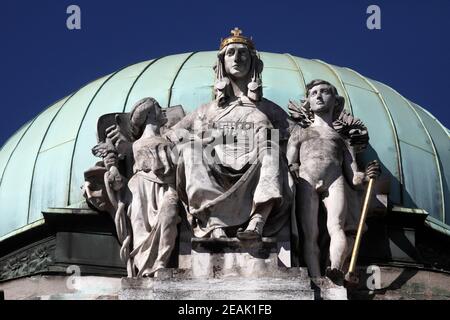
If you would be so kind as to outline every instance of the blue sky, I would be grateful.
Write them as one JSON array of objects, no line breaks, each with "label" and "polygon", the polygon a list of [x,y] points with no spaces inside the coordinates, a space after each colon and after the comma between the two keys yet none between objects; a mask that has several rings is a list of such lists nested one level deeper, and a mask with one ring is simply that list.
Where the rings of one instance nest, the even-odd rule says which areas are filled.
[{"label": "blue sky", "polygon": [[[216,50],[221,37],[226,37],[231,29],[238,25],[248,35],[252,35],[259,51],[289,53],[306,58],[320,59],[335,65],[349,67],[368,77],[390,85],[406,97],[424,107],[437,117],[446,127],[450,127],[450,100],[444,94],[449,93],[450,58],[450,0],[397,0],[383,1],[379,0],[263,1],[225,1],[213,0],[158,1],[130,0],[126,1],[86,0],[1,0],[0,5],[0,66],[2,73],[0,79],[1,107],[0,128],[0,145],[22,125],[48,106],[94,79],[136,62],[171,54],[193,51]],[[79,5],[82,13],[82,30],[70,32],[66,26],[66,8],[72,4]],[[381,8],[381,30],[368,30],[366,8],[374,3]]]}]

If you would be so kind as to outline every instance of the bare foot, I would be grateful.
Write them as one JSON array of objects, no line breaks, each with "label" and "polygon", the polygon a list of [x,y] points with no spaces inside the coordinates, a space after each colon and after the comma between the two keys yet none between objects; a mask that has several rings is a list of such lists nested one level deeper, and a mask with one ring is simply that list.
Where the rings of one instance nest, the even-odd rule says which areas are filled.
[{"label": "bare foot", "polygon": [[264,223],[262,219],[258,217],[256,217],[251,219],[245,231],[242,231],[242,229],[238,230],[237,235],[236,235],[239,240],[261,240],[262,236],[263,227]]},{"label": "bare foot", "polygon": [[325,274],[334,284],[341,286],[343,286],[344,282],[344,273],[340,270],[336,268],[327,267]]}]

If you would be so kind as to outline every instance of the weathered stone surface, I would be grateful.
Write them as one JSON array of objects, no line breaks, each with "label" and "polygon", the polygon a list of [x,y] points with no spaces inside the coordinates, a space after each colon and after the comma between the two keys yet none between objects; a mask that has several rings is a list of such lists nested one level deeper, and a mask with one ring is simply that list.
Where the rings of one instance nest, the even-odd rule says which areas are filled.
[{"label": "weathered stone surface", "polygon": [[347,291],[344,287],[335,285],[327,278],[310,279],[305,268],[272,268],[271,272],[261,276],[234,276],[230,274],[220,277],[217,273],[215,278],[192,278],[191,272],[187,270],[172,269],[173,273],[168,272],[161,278],[136,279],[122,278],[122,288],[119,294],[119,299],[182,300],[270,300],[347,300]]},{"label": "weathered stone surface", "polygon": [[339,286],[335,284],[327,278],[323,277],[311,279],[312,288],[314,289],[315,293],[315,299],[320,300],[348,300],[347,294],[347,290],[344,286]]},{"label": "weathered stone surface", "polygon": [[[208,300],[215,299],[299,299],[347,299],[343,288],[335,286],[326,279],[314,279],[312,284],[306,273],[306,269],[292,268],[286,269],[280,268],[278,272],[271,277],[249,278],[228,277],[212,279],[193,279],[189,270],[168,269],[158,274],[159,278],[130,279],[125,278],[81,276],[77,278],[58,276],[39,276],[8,281],[0,283],[0,291],[4,291],[5,300],[32,299],[57,299],[82,300],[105,299],[109,300],[126,299],[141,299],[168,298],[186,299],[195,297]],[[442,272],[423,270],[416,268],[394,267],[380,267],[380,288],[370,291],[367,287],[368,273],[364,277],[365,269],[360,269],[360,287],[348,289],[348,299],[353,300],[363,299],[388,300],[450,300],[450,275]],[[194,290],[191,295],[183,290]],[[73,285],[70,289],[67,285],[68,281]],[[170,292],[163,292],[167,287]],[[251,291],[256,288],[261,292]]]},{"label": "weathered stone surface", "polygon": [[262,241],[241,241],[236,238],[218,239],[194,239],[192,241],[192,251],[190,256],[192,269],[192,276],[196,278],[214,278],[228,276],[238,276],[247,277],[252,276],[256,277],[261,276],[269,276],[274,273],[278,267],[278,262],[277,243],[275,238],[263,238]]},{"label": "weathered stone surface", "polygon": [[360,281],[358,287],[349,289],[349,298],[356,300],[438,300],[450,300],[450,274],[447,272],[443,272],[421,269],[417,268],[372,266],[372,268],[362,267],[358,267]]},{"label": "weathered stone surface", "polygon": [[185,273],[177,273],[170,279],[148,278],[150,279],[136,279],[122,278],[122,289],[119,294],[119,299],[180,300],[264,300],[268,299],[273,300],[313,300],[315,296],[305,269],[294,268],[291,270],[280,270],[272,276],[256,277],[247,278],[241,277],[205,278],[201,279],[197,278],[191,278],[189,272]]},{"label": "weathered stone surface", "polygon": [[13,280],[0,283],[0,290],[4,291],[5,300],[85,300],[99,299],[101,297],[117,297],[117,293],[120,289],[121,285],[121,278],[109,277],[87,276],[55,276],[46,275],[44,276],[37,276]]}]

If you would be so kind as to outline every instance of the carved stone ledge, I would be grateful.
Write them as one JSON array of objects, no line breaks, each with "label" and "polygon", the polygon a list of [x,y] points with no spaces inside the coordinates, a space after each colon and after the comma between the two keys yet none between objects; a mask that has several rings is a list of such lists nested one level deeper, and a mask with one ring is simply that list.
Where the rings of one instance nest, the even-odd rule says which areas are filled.
[{"label": "carved stone ledge", "polygon": [[10,254],[0,260],[0,281],[22,277],[31,275],[46,271],[48,271],[48,267],[54,262],[54,256],[56,245],[56,239],[52,237],[38,242]]}]

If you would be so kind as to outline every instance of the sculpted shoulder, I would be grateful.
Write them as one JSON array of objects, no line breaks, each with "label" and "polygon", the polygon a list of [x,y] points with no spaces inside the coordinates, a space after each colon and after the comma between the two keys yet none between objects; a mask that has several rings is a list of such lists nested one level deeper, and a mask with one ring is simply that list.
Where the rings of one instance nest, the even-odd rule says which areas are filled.
[{"label": "sculpted shoulder", "polygon": [[290,144],[294,144],[298,143],[302,141],[302,134],[304,129],[299,125],[293,125],[290,132],[289,143]]},{"label": "sculpted shoulder", "polygon": [[207,103],[205,103],[200,106],[192,112],[193,119],[196,121],[200,121],[203,122],[211,120],[215,115],[219,113],[222,109],[218,107],[217,103],[214,100]]},{"label": "sculpted shoulder", "polygon": [[194,130],[202,123],[206,122],[213,117],[213,115],[217,113],[217,109],[218,109],[217,105],[215,101],[211,101],[200,106],[193,111],[187,114],[187,115],[171,128],[172,130],[185,129],[189,131]]},{"label": "sculpted shoulder", "polygon": [[289,117],[286,111],[281,107],[272,101],[264,98],[258,103],[258,109],[262,111],[268,118],[271,122],[274,128],[280,130],[280,137],[287,140],[289,136],[289,129],[291,125],[289,121]]}]

